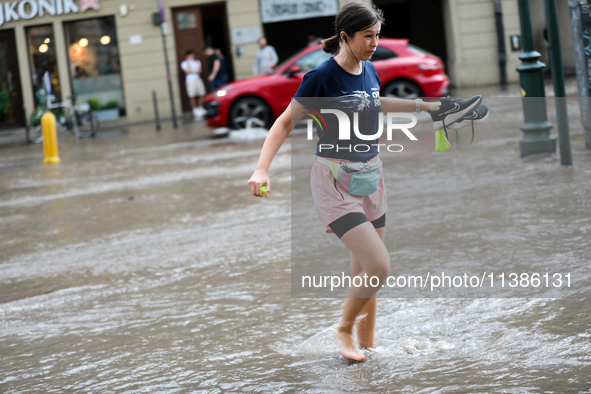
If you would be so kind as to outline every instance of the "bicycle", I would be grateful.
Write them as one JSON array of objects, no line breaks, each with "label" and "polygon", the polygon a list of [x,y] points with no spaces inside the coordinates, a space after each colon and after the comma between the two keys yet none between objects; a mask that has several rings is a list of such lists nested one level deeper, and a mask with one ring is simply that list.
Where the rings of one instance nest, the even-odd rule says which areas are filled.
[{"label": "bicycle", "polygon": [[[66,102],[52,103],[53,95],[47,95],[44,89],[40,89],[40,94],[46,103],[46,108],[57,114],[56,117],[56,124],[58,132],[67,130],[74,133],[79,138],[83,138],[94,137],[99,128],[99,122],[97,114],[91,109],[90,104],[75,105],[76,95],[69,96],[71,102]],[[43,137],[41,127],[41,118],[45,111],[38,109],[32,122],[33,133],[29,137],[29,142],[36,143],[42,143]],[[62,113],[60,115],[60,108]]]}]

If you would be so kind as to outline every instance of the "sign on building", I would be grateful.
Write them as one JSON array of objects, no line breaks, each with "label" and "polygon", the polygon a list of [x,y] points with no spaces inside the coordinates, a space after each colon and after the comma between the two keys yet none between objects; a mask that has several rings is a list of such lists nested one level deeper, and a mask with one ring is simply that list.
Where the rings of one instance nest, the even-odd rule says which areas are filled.
[{"label": "sign on building", "polygon": [[52,16],[73,13],[83,12],[91,8],[96,10],[100,9],[99,0],[79,0],[80,6],[75,3],[74,0],[23,0],[17,1],[0,3],[0,25],[6,22],[15,21],[22,19],[31,19],[35,17],[42,17],[45,13]]},{"label": "sign on building", "polygon": [[232,41],[233,45],[240,45],[252,43],[256,43],[262,35],[260,25],[255,25],[257,26],[252,26],[232,29]]},{"label": "sign on building", "polygon": [[338,11],[338,7],[337,0],[260,0],[260,6],[262,22],[267,23],[319,17],[336,15]]}]

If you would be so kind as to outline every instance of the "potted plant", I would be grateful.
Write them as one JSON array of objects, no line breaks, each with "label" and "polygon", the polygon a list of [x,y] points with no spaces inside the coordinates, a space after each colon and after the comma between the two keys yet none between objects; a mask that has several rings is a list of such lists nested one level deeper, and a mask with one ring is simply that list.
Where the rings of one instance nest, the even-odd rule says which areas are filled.
[{"label": "potted plant", "polygon": [[99,121],[113,120],[119,118],[119,105],[118,101],[114,100],[109,101],[103,105],[96,99],[90,99],[90,106],[97,114]]}]

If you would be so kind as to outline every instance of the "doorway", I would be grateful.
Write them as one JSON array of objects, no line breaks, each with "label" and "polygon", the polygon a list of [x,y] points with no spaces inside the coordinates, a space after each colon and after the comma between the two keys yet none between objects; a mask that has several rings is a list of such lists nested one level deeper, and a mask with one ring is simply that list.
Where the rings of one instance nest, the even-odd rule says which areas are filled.
[{"label": "doorway", "polygon": [[186,7],[173,9],[174,32],[176,43],[176,50],[178,62],[177,67],[181,94],[182,108],[185,113],[192,110],[185,86],[185,75],[179,64],[185,59],[185,55],[188,50],[194,51],[196,59],[200,61],[202,66],[201,77],[208,92],[212,90],[207,79],[208,73],[206,57],[202,52],[206,46],[220,49],[227,62],[227,71],[230,82],[234,76],[230,53],[230,40],[225,2],[199,6]]},{"label": "doorway", "polygon": [[0,129],[4,129],[24,126],[25,124],[20,76],[17,57],[14,29],[0,31]]},{"label": "doorway", "polygon": [[308,45],[308,35],[314,35],[319,38],[327,38],[335,35],[334,26],[334,16],[322,17],[267,23],[263,25],[265,36],[269,45],[273,46],[277,53],[280,63],[302,50]]},{"label": "doorway", "polygon": [[[52,102],[61,102],[62,98],[57,65],[57,58],[55,42],[53,32],[53,24],[28,27],[25,29],[27,38],[28,49],[34,99],[36,108],[44,106],[45,101],[44,90],[49,89],[48,93],[54,96]],[[46,71],[49,75],[50,87],[44,86],[43,80]]]},{"label": "doorway", "polygon": [[443,0],[374,0],[374,4],[383,11],[386,22],[382,27],[381,32],[381,36],[387,38],[407,38],[411,44],[415,45],[439,57],[443,62],[447,68],[447,52],[445,36],[443,4]]}]

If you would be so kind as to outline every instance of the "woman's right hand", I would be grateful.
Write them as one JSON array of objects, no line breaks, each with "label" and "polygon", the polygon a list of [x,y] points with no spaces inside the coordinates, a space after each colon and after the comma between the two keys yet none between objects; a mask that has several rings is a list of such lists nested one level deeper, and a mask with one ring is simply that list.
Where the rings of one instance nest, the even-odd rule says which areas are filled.
[{"label": "woman's right hand", "polygon": [[266,172],[260,171],[255,171],[251,177],[248,182],[250,188],[251,194],[257,197],[263,197],[262,191],[261,189],[263,185],[266,186],[266,191],[264,197],[269,197],[271,189],[271,184],[268,176]]}]

